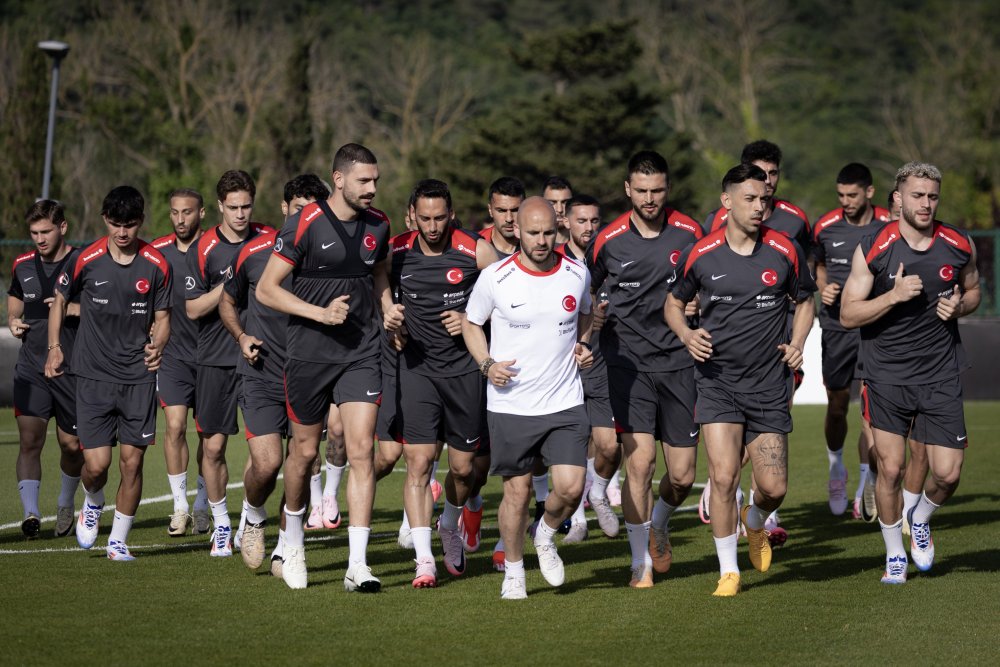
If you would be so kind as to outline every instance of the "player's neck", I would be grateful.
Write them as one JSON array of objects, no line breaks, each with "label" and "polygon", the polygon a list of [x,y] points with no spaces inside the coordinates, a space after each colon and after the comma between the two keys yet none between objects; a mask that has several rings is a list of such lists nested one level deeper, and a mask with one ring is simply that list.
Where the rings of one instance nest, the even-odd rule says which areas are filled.
[{"label": "player's neck", "polygon": [[338,220],[347,222],[354,221],[358,218],[359,212],[348,204],[342,195],[338,196],[339,192],[334,192],[327,201],[330,208]]},{"label": "player's neck", "polygon": [[762,220],[767,220],[774,212],[777,199],[772,195],[767,201],[767,205],[764,211]]},{"label": "player's neck", "polygon": [[491,239],[494,246],[498,251],[507,255],[511,255],[518,250],[518,244],[509,242],[500,234],[499,229],[495,228]]},{"label": "player's neck", "polygon": [[743,230],[730,219],[725,228],[725,235],[727,243],[731,250],[737,254],[743,256],[748,256],[752,254],[760,236],[759,228],[753,232],[749,233]]},{"label": "player's neck", "polygon": [[584,258],[585,254],[585,249],[578,246],[575,242],[571,236],[568,242],[567,240],[567,246],[576,259],[580,259]]},{"label": "player's neck", "polygon": [[630,216],[630,221],[643,238],[652,238],[658,236],[662,231],[664,227],[666,218],[666,209],[658,217],[652,221],[647,221],[644,219],[633,210]]},{"label": "player's neck", "polygon": [[120,247],[115,244],[110,236],[107,240],[107,246],[109,254],[112,260],[118,264],[125,265],[130,265],[137,253],[138,245],[138,239],[134,239],[131,244],[125,247]]},{"label": "player's neck", "polygon": [[224,238],[226,240],[232,243],[237,243],[246,239],[250,234],[252,227],[252,223],[248,223],[245,229],[241,231],[234,230],[223,223],[219,225],[219,232]]},{"label": "player's neck", "polygon": [[71,248],[68,244],[62,241],[55,251],[49,256],[39,254],[43,263],[56,263],[60,261],[70,252]]},{"label": "player's neck", "polygon": [[933,221],[926,229],[920,229],[907,222],[905,218],[902,217],[897,221],[900,234],[910,247],[915,250],[921,251],[925,250],[929,247],[933,240],[935,224]]},{"label": "player's neck", "polygon": [[421,251],[424,255],[435,256],[443,254],[449,244],[451,237],[450,231],[447,229],[437,243],[432,244],[426,240],[422,234],[418,232],[417,237]]},{"label": "player's neck", "polygon": [[178,250],[183,253],[187,251],[192,245],[196,244],[203,232],[200,227],[193,236],[187,240],[182,240],[175,235],[175,244]]},{"label": "player's neck", "polygon": [[874,210],[869,201],[864,209],[859,210],[859,215],[853,218],[845,214],[845,218],[848,223],[854,226],[865,226],[871,223],[874,217]]},{"label": "player's neck", "polygon": [[558,254],[553,249],[542,263],[534,262],[531,257],[522,252],[518,253],[517,260],[524,268],[537,273],[546,273],[552,270],[558,260]]}]

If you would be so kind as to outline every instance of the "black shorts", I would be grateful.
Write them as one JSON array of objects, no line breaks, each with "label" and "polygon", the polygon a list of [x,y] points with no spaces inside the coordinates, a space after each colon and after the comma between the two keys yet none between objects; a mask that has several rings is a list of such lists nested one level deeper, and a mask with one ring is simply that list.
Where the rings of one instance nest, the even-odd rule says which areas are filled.
[{"label": "black shorts", "polygon": [[452,377],[429,377],[401,367],[399,376],[400,400],[398,407],[403,443],[428,444],[443,441],[451,448],[468,453],[477,452],[483,442],[485,407],[485,379],[478,370]]},{"label": "black shorts", "polygon": [[195,399],[195,422],[199,433],[235,435],[238,431],[237,408],[241,386],[240,376],[236,373],[235,367],[198,366],[197,371],[197,381]]},{"label": "black shorts", "polygon": [[911,438],[922,443],[960,449],[968,447],[968,436],[965,424],[961,382],[958,376],[927,385],[906,386],[887,384],[866,380],[862,393],[862,403],[865,417],[873,428]]},{"label": "black shorts", "polygon": [[792,422],[789,405],[790,393],[789,383],[782,382],[779,386],[754,392],[735,392],[715,386],[699,386],[695,415],[698,424],[721,423],[734,423],[745,424],[744,444],[751,442],[761,433],[775,433],[786,434],[792,432]]},{"label": "black shorts", "polygon": [[15,416],[24,416],[37,417],[47,421],[54,415],[58,429],[70,435],[77,435],[76,376],[68,373],[49,379],[39,372],[24,371],[15,367],[13,382],[13,399]]},{"label": "black shorts", "polygon": [[164,356],[156,376],[156,386],[161,407],[176,406],[185,406],[189,408],[194,408],[197,382],[197,364],[176,358]]},{"label": "black shorts", "polygon": [[80,441],[83,448],[88,449],[115,445],[120,442],[126,444],[144,447],[154,443],[156,431],[156,396],[154,383],[134,384],[121,384],[79,377],[77,381],[77,411]]},{"label": "black shorts", "polygon": [[349,402],[358,402],[378,404],[382,389],[379,354],[367,358],[342,364],[313,363],[289,358],[285,366],[285,389],[289,418],[296,423],[307,425],[326,423],[330,404],[340,405]]},{"label": "black shorts", "polygon": [[398,407],[400,398],[398,379],[395,374],[382,373],[382,391],[376,423],[376,436],[378,440],[397,442],[402,438]]},{"label": "black shorts", "polygon": [[600,373],[582,373],[581,377],[585,396],[585,402],[591,428],[614,428],[615,424],[610,401],[610,392],[607,371],[607,367],[603,367]]},{"label": "black shorts", "polygon": [[243,386],[240,395],[239,403],[244,417],[246,439],[272,434],[278,434],[283,438],[288,435],[289,429],[284,387],[280,382],[267,381],[255,376],[241,376]]},{"label": "black shorts", "polygon": [[856,330],[848,331],[824,330],[821,337],[823,383],[828,390],[840,390],[849,388],[856,375],[856,370],[860,341],[860,333]]},{"label": "black shorts", "polygon": [[590,439],[590,431],[585,406],[579,405],[550,415],[530,416],[488,412],[487,418],[492,446],[490,474],[501,476],[519,476],[531,473],[536,459],[540,457],[546,466],[563,465],[586,466],[587,447]]},{"label": "black shorts", "polygon": [[614,415],[616,430],[620,433],[651,433],[655,438],[673,446],[692,447],[697,445],[700,430],[694,418],[696,394],[693,366],[676,371],[656,372],[644,372],[622,367],[608,366],[608,374],[611,408]]}]

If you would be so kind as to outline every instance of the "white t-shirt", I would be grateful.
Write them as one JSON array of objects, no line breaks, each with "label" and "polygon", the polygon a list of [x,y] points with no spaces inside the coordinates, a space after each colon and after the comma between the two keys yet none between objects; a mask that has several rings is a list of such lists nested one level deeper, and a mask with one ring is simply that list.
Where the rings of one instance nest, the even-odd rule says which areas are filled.
[{"label": "white t-shirt", "polygon": [[488,267],[481,272],[466,307],[468,321],[479,326],[491,320],[490,356],[497,361],[517,361],[511,368],[519,373],[505,386],[486,385],[488,411],[521,415],[548,415],[583,404],[584,394],[574,351],[578,336],[578,317],[591,311],[590,274],[582,264],[558,254],[555,266],[545,274],[533,271],[521,265],[518,253]]}]

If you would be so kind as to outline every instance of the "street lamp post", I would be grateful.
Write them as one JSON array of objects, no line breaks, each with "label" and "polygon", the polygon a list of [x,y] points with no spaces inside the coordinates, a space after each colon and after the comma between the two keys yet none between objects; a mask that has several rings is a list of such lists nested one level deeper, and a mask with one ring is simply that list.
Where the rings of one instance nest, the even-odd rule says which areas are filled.
[{"label": "street lamp post", "polygon": [[38,42],[38,47],[53,58],[51,87],[47,134],[41,199],[48,199],[50,188],[56,107],[59,72],[61,61],[70,50],[69,45],[63,42],[51,40]]}]

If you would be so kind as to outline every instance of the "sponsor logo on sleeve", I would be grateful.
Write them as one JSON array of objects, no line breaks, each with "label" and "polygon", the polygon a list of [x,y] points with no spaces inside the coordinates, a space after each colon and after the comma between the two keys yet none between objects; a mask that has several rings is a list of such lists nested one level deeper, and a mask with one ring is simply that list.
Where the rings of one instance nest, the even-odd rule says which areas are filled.
[{"label": "sponsor logo on sleeve", "polygon": [[283,239],[280,237],[278,237],[275,243],[275,244],[274,248],[275,252],[280,252],[283,248]]},{"label": "sponsor logo on sleeve", "polygon": [[195,288],[195,279],[191,276],[186,276],[184,283],[186,290],[191,290]]}]

